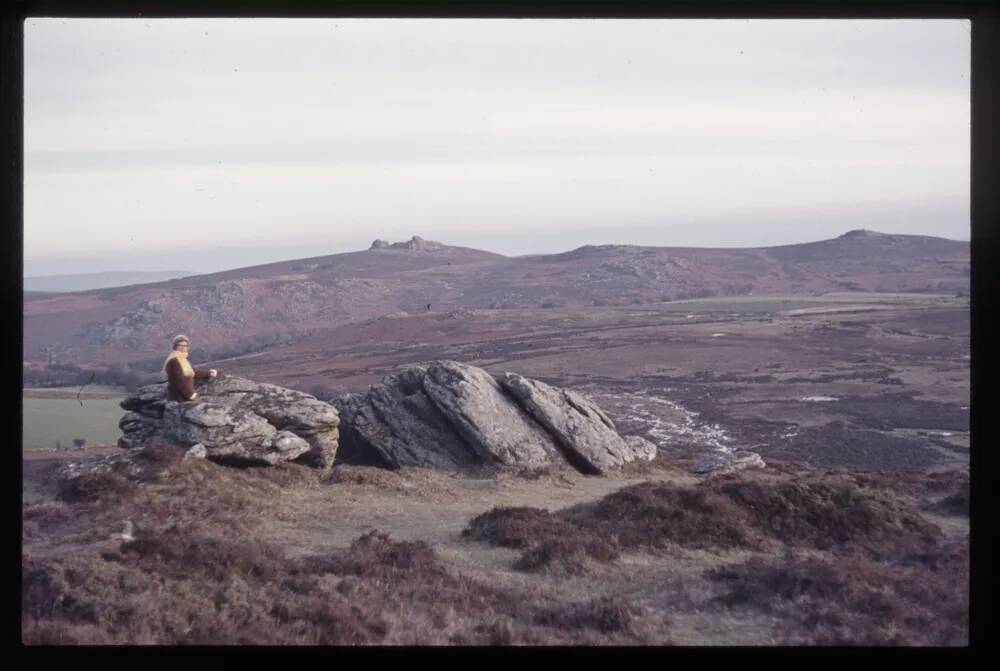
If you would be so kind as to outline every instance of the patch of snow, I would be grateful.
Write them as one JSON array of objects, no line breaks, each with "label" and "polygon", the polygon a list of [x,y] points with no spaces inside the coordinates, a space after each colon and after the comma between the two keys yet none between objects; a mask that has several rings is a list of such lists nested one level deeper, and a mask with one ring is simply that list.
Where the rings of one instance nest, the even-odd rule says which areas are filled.
[{"label": "patch of snow", "polygon": [[694,314],[689,314],[685,316],[689,319],[696,317],[695,316]]},{"label": "patch of snow", "polygon": [[806,396],[801,398],[800,401],[813,402],[823,402],[836,401],[840,400],[836,397],[816,395],[817,396]]},{"label": "patch of snow", "polygon": [[712,336],[710,337],[721,337],[727,335],[724,333],[714,333],[710,335]]}]

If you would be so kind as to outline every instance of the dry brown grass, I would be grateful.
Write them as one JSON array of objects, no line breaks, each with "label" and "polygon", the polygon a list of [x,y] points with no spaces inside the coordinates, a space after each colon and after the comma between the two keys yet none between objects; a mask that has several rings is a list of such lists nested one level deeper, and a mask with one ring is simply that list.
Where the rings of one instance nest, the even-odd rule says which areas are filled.
[{"label": "dry brown grass", "polygon": [[619,596],[604,596],[584,603],[567,605],[554,609],[545,609],[536,614],[534,620],[536,624],[564,629],[575,630],[583,628],[589,628],[608,633],[617,632],[630,632],[638,635],[642,628],[643,618],[643,611]]},{"label": "dry brown grass", "polygon": [[[646,640],[642,627],[607,627],[608,614],[591,621],[578,615],[578,627],[569,615],[550,626],[535,624],[536,616],[561,612],[559,602],[550,597],[496,588],[467,577],[441,562],[430,546],[420,542],[397,542],[376,531],[360,537],[348,549],[319,556],[291,557],[264,537],[268,521],[297,519],[306,490],[330,487],[315,470],[291,463],[269,468],[234,469],[203,460],[184,460],[154,450],[140,457],[140,470],[111,474],[134,478],[127,488],[26,506],[25,532],[38,538],[23,556],[23,640],[29,644],[222,644],[226,645],[481,644],[574,644],[637,643]],[[135,522],[135,541],[123,542],[109,539],[127,516]],[[54,553],[44,537],[80,544],[81,551]],[[419,475],[396,473],[398,482],[424,481]]]},{"label": "dry brown grass", "polygon": [[[129,454],[123,452],[117,455],[112,455],[115,459],[109,462],[109,468],[104,472],[85,473],[75,478],[59,478],[58,483],[58,499],[68,502],[116,500],[135,491],[143,483],[152,482],[173,466],[181,463],[185,452],[180,448],[162,445],[149,445]],[[127,456],[131,456],[135,459],[120,459]]]},{"label": "dry brown grass", "polygon": [[750,560],[741,564],[709,571],[708,577],[726,586],[729,590],[717,600],[725,606],[758,610],[782,618],[777,632],[782,643],[789,644],[851,645],[965,645],[968,637],[968,570],[956,570],[952,563],[947,570],[918,569],[879,563],[863,557],[830,559],[789,555],[782,561]]},{"label": "dry brown grass", "polygon": [[[722,559],[731,550],[826,549],[820,558],[748,563],[694,582],[691,594],[724,594],[715,607],[770,614],[783,619],[782,640],[793,642],[926,642],[959,640],[958,598],[967,583],[967,541],[943,542],[936,528],[921,519],[913,496],[839,473],[769,472],[720,477],[695,485],[647,482],[621,489],[597,501],[555,512],[523,507],[493,509],[470,520],[465,537],[523,551],[515,569],[595,577],[593,599],[584,601],[581,593],[532,589],[517,580],[493,584],[457,571],[424,542],[398,542],[377,531],[361,536],[347,549],[293,558],[263,535],[278,521],[294,522],[329,493],[330,481],[308,467],[288,463],[272,468],[234,469],[201,460],[181,461],[174,452],[144,454],[138,478],[124,491],[26,505],[24,534],[31,541],[23,561],[23,638],[27,643],[390,644],[627,644],[667,642],[670,625],[659,613],[639,608],[625,599],[605,598],[621,552],[667,553],[696,547]],[[421,473],[392,472],[387,481],[353,467],[338,472],[335,486],[384,488],[422,500],[421,486],[436,487],[439,481]],[[136,521],[136,540],[128,543],[107,540],[126,516]],[[925,482],[922,490],[939,497],[962,478],[952,475]],[[81,544],[70,553],[52,553],[44,538]],[[881,629],[871,624],[869,611],[882,614]],[[895,579],[879,598],[879,580]],[[551,585],[577,580],[554,574]],[[555,474],[548,474],[535,483],[544,487]],[[895,600],[895,611],[877,599]],[[690,606],[702,609],[706,595]]]},{"label": "dry brown grass", "polygon": [[111,533],[120,532],[125,519],[131,519],[138,530],[166,529],[172,526],[221,538],[236,538],[251,532],[267,520],[290,520],[296,518],[298,497],[306,489],[319,486],[319,475],[316,470],[297,464],[282,464],[274,467],[238,469],[199,459],[183,461],[183,451],[155,445],[136,452],[131,463],[116,463],[109,473],[85,475],[79,478],[59,480],[56,500],[29,504],[24,507],[24,539],[40,544],[46,538],[58,538],[61,542],[88,543],[107,541]]},{"label": "dry brown grass", "polygon": [[925,473],[901,472],[862,472],[850,473],[840,469],[829,473],[843,477],[850,477],[862,486],[891,491],[911,498],[917,501],[929,501],[942,496],[959,493],[968,489],[970,478],[968,467]]},{"label": "dry brown grass", "polygon": [[38,503],[25,506],[23,510],[23,520],[33,522],[41,526],[46,527],[65,522],[73,517],[74,512],[71,507],[63,502],[55,501],[44,501]]},{"label": "dry brown grass", "polygon": [[85,474],[79,477],[59,482],[59,499],[67,502],[88,501],[117,498],[132,492],[136,489],[136,483],[116,472]]},{"label": "dry brown grass", "polygon": [[537,543],[560,538],[580,532],[577,527],[556,517],[546,510],[527,507],[498,507],[473,518],[462,532],[463,537],[483,541],[496,546],[518,549],[525,549]]},{"label": "dry brown grass", "polygon": [[436,501],[453,499],[458,496],[453,476],[448,473],[428,468],[417,468],[407,467],[392,470],[375,466],[367,466],[348,464],[335,464],[324,478],[324,482],[331,484],[357,485],[374,488],[381,492],[398,493]]},{"label": "dry brown grass", "polygon": [[450,570],[423,542],[399,543],[376,531],[358,538],[349,549],[326,556],[289,560],[278,548],[256,540],[222,540],[170,530],[146,535],[98,557],[73,557],[46,560],[24,557],[23,604],[23,640],[29,644],[101,644],[114,643],[276,645],[293,644],[345,645],[358,644],[526,644],[637,643],[648,641],[649,632],[639,622],[641,613],[625,600],[564,605],[536,595],[523,594],[488,586]]},{"label": "dry brown grass", "polygon": [[578,531],[572,536],[567,538],[549,539],[528,549],[514,564],[515,569],[530,571],[546,570],[572,574],[588,572],[594,563],[609,563],[618,559],[620,553],[616,543]]},{"label": "dry brown grass", "polygon": [[967,486],[964,491],[958,492],[945,497],[928,508],[930,510],[946,515],[968,517],[970,516],[970,498],[969,489]]},{"label": "dry brown grass", "polygon": [[693,461],[692,459],[690,463],[685,463],[680,460],[676,460],[672,459],[668,461],[661,456],[648,461],[640,459],[625,464],[617,471],[623,476],[639,478],[640,477],[652,477],[658,474],[664,473],[679,474],[685,473]]},{"label": "dry brown grass", "polygon": [[615,540],[622,549],[656,551],[666,549],[673,545],[705,549],[718,548],[758,548],[761,543],[748,514],[721,493],[705,485],[688,486],[648,482],[621,489],[592,504],[587,504],[567,509],[563,514],[566,519],[600,537]]},{"label": "dry brown grass", "polygon": [[46,532],[72,519],[75,513],[68,504],[58,501],[42,501],[42,502],[26,505],[22,510],[22,539],[29,540],[43,536]]},{"label": "dry brown grass", "polygon": [[969,517],[971,508],[970,489],[970,478],[967,470],[931,474],[925,481],[925,489],[930,500],[924,505],[927,509],[944,515]]},{"label": "dry brown grass", "polygon": [[378,624],[359,616],[337,592],[304,594],[286,579],[286,569],[274,554],[261,554],[259,543],[226,542],[196,536],[173,550],[150,538],[122,545],[120,552],[105,553],[104,557],[83,557],[43,561],[26,559],[23,584],[24,621],[23,638],[27,644],[73,643],[228,644],[345,644],[377,641]]},{"label": "dry brown grass", "polygon": [[718,482],[715,486],[751,517],[753,525],[774,538],[788,544],[827,548],[852,541],[877,542],[903,536],[932,536],[940,533],[936,527],[923,519],[915,509],[889,492],[860,487],[850,480],[828,479],[800,479],[786,482],[762,484],[751,480],[733,479]]},{"label": "dry brown grass", "polygon": [[558,570],[570,573],[585,572],[592,561],[605,563],[616,560],[619,555],[616,543],[596,536],[574,524],[555,516],[546,510],[526,507],[499,507],[475,517],[462,532],[463,537],[481,541],[497,546],[526,550],[515,564],[516,569],[531,571],[545,569]]},{"label": "dry brown grass", "polygon": [[496,545],[526,550],[514,567],[526,571],[557,567],[571,573],[584,572],[593,562],[612,563],[623,551],[642,551],[658,554],[684,548],[717,551],[736,550],[766,551],[788,546],[832,550],[847,555],[859,552],[877,560],[907,556],[936,556],[942,536],[938,528],[921,517],[917,509],[890,491],[871,489],[835,474],[825,473],[813,478],[799,475],[785,480],[729,475],[691,486],[649,481],[624,488],[597,501],[568,508],[555,514],[534,508],[496,508],[471,519],[462,536]]},{"label": "dry brown grass", "polygon": [[757,480],[737,474],[713,479],[692,487],[660,483],[643,483],[617,491],[595,503],[577,507],[563,512],[566,519],[603,537],[615,537],[622,548],[654,550],[675,545],[702,549],[725,548],[761,549],[778,544],[818,548],[827,548],[851,542],[877,544],[903,538],[925,539],[940,536],[939,529],[922,518],[914,507],[887,492],[860,487],[849,480],[801,477],[780,481]]}]

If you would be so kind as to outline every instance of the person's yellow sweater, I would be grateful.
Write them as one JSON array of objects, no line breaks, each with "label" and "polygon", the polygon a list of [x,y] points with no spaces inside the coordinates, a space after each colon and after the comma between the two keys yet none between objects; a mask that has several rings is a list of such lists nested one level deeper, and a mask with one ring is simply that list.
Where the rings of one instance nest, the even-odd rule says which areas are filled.
[{"label": "person's yellow sweater", "polygon": [[176,350],[173,350],[164,361],[163,368],[163,372],[167,374],[167,367],[171,360],[176,359],[180,365],[182,372],[185,377],[193,377],[196,373],[187,358],[187,353]]},{"label": "person's yellow sweater", "polygon": [[211,377],[210,371],[192,367],[185,353],[175,350],[166,359],[163,366],[163,370],[167,378],[167,399],[175,401],[194,401],[198,395],[195,390],[194,379],[203,379]]}]

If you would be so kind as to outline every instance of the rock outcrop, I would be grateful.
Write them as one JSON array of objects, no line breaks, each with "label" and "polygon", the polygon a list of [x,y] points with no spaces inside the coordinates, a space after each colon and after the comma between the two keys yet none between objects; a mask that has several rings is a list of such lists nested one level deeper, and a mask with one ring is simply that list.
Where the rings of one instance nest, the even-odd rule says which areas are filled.
[{"label": "rock outcrop", "polygon": [[582,471],[598,474],[632,461],[635,456],[629,446],[617,433],[613,423],[596,404],[576,392],[552,387],[542,382],[511,373],[506,373],[497,380],[522,407],[562,445],[569,461]]},{"label": "rock outcrop", "polygon": [[599,474],[637,459],[653,459],[657,448],[646,440],[628,441],[619,436],[610,418],[592,401],[573,391],[558,388],[510,372],[495,378],[483,369],[452,361],[440,361],[424,366],[409,366],[371,386],[366,393],[345,395],[334,401],[342,420],[343,459],[348,462],[378,464],[393,468],[417,466],[451,469],[478,466],[512,466],[529,469],[568,462],[585,473]]},{"label": "rock outcrop", "polygon": [[423,389],[423,379],[426,373],[426,367],[413,366],[387,377],[380,383],[371,386],[366,394],[349,394],[333,401],[342,418],[343,458],[356,463],[375,463],[392,468],[416,466],[450,469],[475,465],[479,461],[467,444],[457,433],[446,416],[435,404]]},{"label": "rock outcrop", "polygon": [[442,361],[429,366],[423,379],[423,387],[428,396],[448,418],[459,434],[484,462],[494,461],[506,465],[533,468],[559,462],[559,450],[552,437],[504,394],[496,380],[485,370],[451,361]]},{"label": "rock outcrop", "polygon": [[156,443],[175,445],[188,449],[198,444],[204,445],[205,456],[213,460],[265,464],[296,460],[324,468],[332,465],[339,446],[339,415],[334,407],[308,394],[276,385],[255,382],[239,377],[226,376],[209,381],[198,387],[198,397],[195,402],[181,403],[166,401],[164,383],[143,386],[120,403],[127,412],[118,423],[124,434],[118,443],[123,448],[135,448]]},{"label": "rock outcrop", "polygon": [[118,424],[124,433],[118,444],[126,449],[161,444],[190,450],[189,458],[206,458],[223,463],[270,464],[293,460],[327,468],[337,461],[388,467],[425,467],[446,470],[473,470],[483,467],[534,469],[568,463],[587,474],[603,474],[637,459],[655,459],[656,446],[641,437],[620,437],[612,420],[593,401],[579,393],[509,372],[495,377],[482,369],[451,360],[401,368],[361,394],[346,394],[328,404],[302,392],[238,377],[222,377],[199,384],[196,402],[180,403],[165,400],[165,384],[144,385],[120,403],[126,412]]},{"label": "rock outcrop", "polygon": [[715,452],[701,459],[688,470],[695,474],[705,476],[714,476],[732,473],[748,468],[762,468],[767,466],[759,454],[748,450],[736,449]]},{"label": "rock outcrop", "polygon": [[395,250],[418,251],[439,251],[447,248],[447,246],[438,242],[426,240],[419,236],[415,235],[408,241],[392,243],[382,239],[375,239],[369,247],[369,251],[374,250]]},{"label": "rock outcrop", "polygon": [[641,436],[635,435],[628,435],[623,438],[631,450],[635,460],[652,461],[656,457],[658,450],[657,446],[649,440]]}]

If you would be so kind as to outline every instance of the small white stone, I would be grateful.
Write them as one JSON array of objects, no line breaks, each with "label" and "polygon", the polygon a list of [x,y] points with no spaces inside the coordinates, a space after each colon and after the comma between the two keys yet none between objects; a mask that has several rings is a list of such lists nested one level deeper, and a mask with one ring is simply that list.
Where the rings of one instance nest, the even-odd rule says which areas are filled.
[{"label": "small white stone", "polygon": [[197,443],[187,450],[183,459],[185,461],[196,458],[199,459],[204,459],[207,455],[207,449],[205,445],[201,443]]}]

